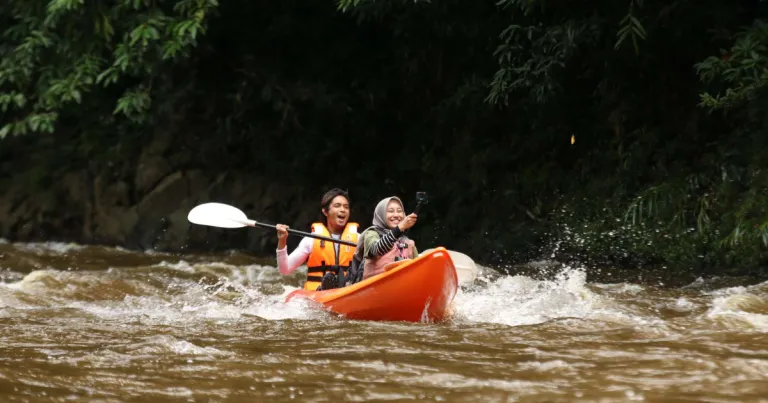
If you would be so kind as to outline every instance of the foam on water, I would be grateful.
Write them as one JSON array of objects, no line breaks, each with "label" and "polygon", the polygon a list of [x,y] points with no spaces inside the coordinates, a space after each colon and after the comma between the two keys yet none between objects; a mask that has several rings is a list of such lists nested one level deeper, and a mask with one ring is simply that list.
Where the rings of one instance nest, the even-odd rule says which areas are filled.
[{"label": "foam on water", "polygon": [[84,246],[75,243],[53,242],[43,242],[39,243],[14,243],[14,246],[21,250],[38,253],[45,253],[52,252],[60,254],[64,254],[73,251],[82,250]]},{"label": "foam on water", "polygon": [[[48,309],[54,306],[82,311],[107,320],[130,318],[156,324],[202,321],[233,321],[256,317],[267,320],[315,319],[328,317],[300,300],[284,303],[285,297],[299,286],[307,270],[304,265],[291,275],[283,277],[273,265],[235,264],[220,260],[196,261],[164,259],[145,267],[110,267],[105,270],[79,270],[75,267],[68,271],[49,269],[36,270],[22,277],[0,277],[0,316],[14,315],[5,309]],[[645,302],[646,287],[628,283],[606,284],[587,284],[587,268],[566,266],[546,281],[522,275],[504,275],[482,266],[480,273],[474,283],[459,290],[452,307],[452,322],[463,324],[489,324],[510,326],[533,325],[565,319],[595,320],[645,328],[649,331],[665,332],[669,329],[658,316],[659,308],[690,316],[701,314],[702,319],[759,331],[768,331],[768,282],[753,286],[709,287],[707,281],[699,280],[682,289],[691,291],[687,294],[649,304]],[[58,256],[80,250],[80,245],[50,242],[14,245],[20,249]],[[541,266],[542,273],[551,269],[549,262],[531,262],[530,267]]]},{"label": "foam on water", "polygon": [[706,317],[724,326],[731,326],[743,331],[754,330],[752,331],[764,332],[768,331],[768,295],[759,295],[751,292],[750,288],[746,287],[733,287],[716,291],[710,294],[715,296],[707,313]]},{"label": "foam on water", "polygon": [[167,396],[182,396],[197,401],[242,399],[249,390],[259,402],[290,398],[321,401],[383,399],[486,401],[498,400],[585,401],[679,400],[750,401],[765,397],[768,314],[768,282],[750,286],[740,279],[700,280],[680,289],[620,282],[610,284],[588,283],[589,268],[533,262],[513,276],[482,267],[476,281],[461,287],[451,307],[452,317],[447,323],[425,324],[345,321],[309,306],[305,300],[284,301],[287,295],[301,285],[307,268],[282,277],[275,267],[244,255],[221,256],[156,254],[61,247],[29,247],[14,256],[15,246],[2,245],[0,250],[11,255],[0,279],[0,337],[8,352],[0,363],[0,384],[19,388],[4,393],[23,398],[56,392],[58,401],[71,393],[74,399],[167,400]]},{"label": "foam on water", "polygon": [[524,276],[503,276],[489,282],[487,286],[459,293],[455,301],[457,319],[472,322],[502,324],[511,326],[536,324],[559,318],[584,318],[592,312],[598,296],[585,287],[587,274],[582,270],[568,268],[559,273],[554,281],[537,280]]},{"label": "foam on water", "polygon": [[[270,320],[300,319],[305,320],[324,318],[326,314],[313,309],[300,299],[284,304],[285,297],[297,288],[280,282],[280,275],[274,267],[257,265],[239,266],[221,263],[191,264],[182,261],[171,264],[163,262],[155,266],[184,273],[212,274],[219,280],[213,283],[163,276],[153,279],[160,285],[152,286],[129,271],[109,270],[110,273],[44,270],[32,272],[18,282],[0,284],[0,308],[45,309],[55,306],[79,310],[106,320],[125,320],[129,318],[152,324],[216,321],[236,321],[250,316]],[[586,282],[586,273],[584,269],[565,268],[551,280],[539,280],[524,276],[500,276],[484,285],[460,289],[453,304],[453,321],[460,323],[482,323],[512,326],[531,325],[562,319],[593,319],[634,326],[644,326],[662,330],[665,326],[658,318],[623,301],[619,294],[626,296],[642,293],[642,287],[629,284],[600,285],[592,288],[604,290],[597,294]],[[732,287],[711,292],[711,307],[705,315],[710,319],[743,322],[743,327],[768,330],[768,319],[765,298],[748,292],[746,287]],[[679,296],[665,305],[680,312],[691,312],[697,307],[696,302]],[[141,271],[151,277],[152,267]]]}]

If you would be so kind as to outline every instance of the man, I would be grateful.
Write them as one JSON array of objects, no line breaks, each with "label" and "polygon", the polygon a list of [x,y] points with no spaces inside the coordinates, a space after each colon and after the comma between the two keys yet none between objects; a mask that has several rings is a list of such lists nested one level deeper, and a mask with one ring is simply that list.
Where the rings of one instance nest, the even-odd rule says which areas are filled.
[{"label": "man", "polygon": [[[304,290],[322,290],[343,287],[345,282],[346,276],[352,261],[356,248],[352,246],[343,245],[323,240],[304,237],[296,249],[288,255],[286,243],[288,226],[281,224],[276,224],[278,241],[277,251],[277,265],[281,274],[288,275],[301,265],[306,262],[308,269],[307,280],[304,285]],[[335,188],[325,193],[321,200],[321,211],[325,219],[325,223],[317,222],[312,224],[312,233],[320,235],[357,243],[358,239],[358,223],[348,222],[350,214],[350,206],[348,192]]]}]

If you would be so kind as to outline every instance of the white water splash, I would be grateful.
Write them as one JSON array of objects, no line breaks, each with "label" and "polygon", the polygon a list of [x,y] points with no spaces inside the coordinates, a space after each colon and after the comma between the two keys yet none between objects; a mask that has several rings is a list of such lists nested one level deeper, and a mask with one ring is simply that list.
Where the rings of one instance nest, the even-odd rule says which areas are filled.
[{"label": "white water splash", "polygon": [[[306,272],[305,265],[289,276],[282,276],[274,266],[254,264],[234,264],[215,259],[211,261],[197,262],[164,260],[151,266],[127,268],[116,267],[101,271],[74,270],[63,272],[50,269],[38,270],[28,274],[20,281],[0,283],[5,290],[0,295],[0,309],[49,309],[55,306],[78,309],[106,320],[127,318],[153,324],[215,321],[230,322],[256,317],[276,321],[291,319],[312,320],[329,317],[327,313],[309,306],[308,302],[300,299],[285,304],[285,297],[299,285]],[[568,318],[598,320],[624,326],[644,327],[652,331],[665,332],[665,326],[653,309],[665,309],[689,315],[702,315],[704,320],[735,324],[746,329],[768,330],[768,309],[764,309],[768,282],[753,286],[725,287],[713,290],[697,289],[702,279],[682,289],[691,290],[690,295],[661,300],[652,305],[642,303],[646,287],[630,283],[607,284],[586,284],[586,269],[569,267],[560,270],[553,280],[537,280],[529,277],[504,275],[488,268],[479,266],[480,274],[474,283],[459,290],[452,308],[454,320],[460,323],[497,324],[512,326],[537,324]],[[45,250],[54,255],[78,249],[80,245],[57,243],[29,243],[14,246],[28,250]],[[543,272],[551,273],[551,261],[533,262],[527,266],[541,266]]]},{"label": "white water splash", "polygon": [[738,329],[742,331],[753,331],[764,332],[768,331],[768,298],[749,293],[745,288],[742,293],[733,293],[734,289],[730,288],[726,296],[715,297],[711,304],[711,307],[706,314],[707,318],[731,329]]},{"label": "white water splash", "polygon": [[19,249],[37,253],[46,253],[51,252],[59,254],[65,254],[71,251],[83,250],[84,246],[79,244],[74,243],[52,242],[43,242],[41,243],[14,243],[13,246]]},{"label": "white water splash", "polygon": [[181,260],[176,263],[163,261],[156,265],[157,267],[161,267],[179,271],[187,273],[195,273],[195,268],[184,260]]},{"label": "white water splash", "polygon": [[586,288],[586,273],[582,270],[568,268],[563,271],[553,281],[541,281],[522,276],[505,276],[489,282],[487,287],[460,293],[455,297],[456,313],[461,321],[502,324],[511,326],[537,324],[557,318],[583,318],[592,312],[597,296]]}]

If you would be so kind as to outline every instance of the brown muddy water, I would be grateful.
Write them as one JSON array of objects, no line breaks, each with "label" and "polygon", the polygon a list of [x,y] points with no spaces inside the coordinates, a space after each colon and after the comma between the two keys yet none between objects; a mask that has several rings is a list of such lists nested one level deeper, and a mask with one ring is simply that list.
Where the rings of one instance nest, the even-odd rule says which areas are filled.
[{"label": "brown muddy water", "polygon": [[64,244],[16,244],[0,241],[0,402],[122,402],[126,401],[233,402],[443,401],[448,402],[621,402],[625,401],[674,402],[768,402],[768,284],[702,278],[681,287],[626,283],[588,283],[584,268],[561,267],[554,276],[501,275],[484,267],[475,283],[461,289],[454,302],[454,315],[446,324],[353,322],[311,309],[300,302],[284,304],[283,297],[300,285],[302,274],[282,278],[270,262],[235,253],[218,255],[170,255]]}]

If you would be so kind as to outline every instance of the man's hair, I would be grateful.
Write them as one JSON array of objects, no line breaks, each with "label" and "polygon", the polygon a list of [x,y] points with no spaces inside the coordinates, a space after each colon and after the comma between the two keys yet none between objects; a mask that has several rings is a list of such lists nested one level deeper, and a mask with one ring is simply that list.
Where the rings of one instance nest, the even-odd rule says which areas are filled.
[{"label": "man's hair", "polygon": [[338,188],[334,188],[326,192],[323,196],[321,200],[321,209],[327,211],[329,208],[331,203],[335,197],[339,196],[343,196],[351,203],[349,196],[347,191]]}]

